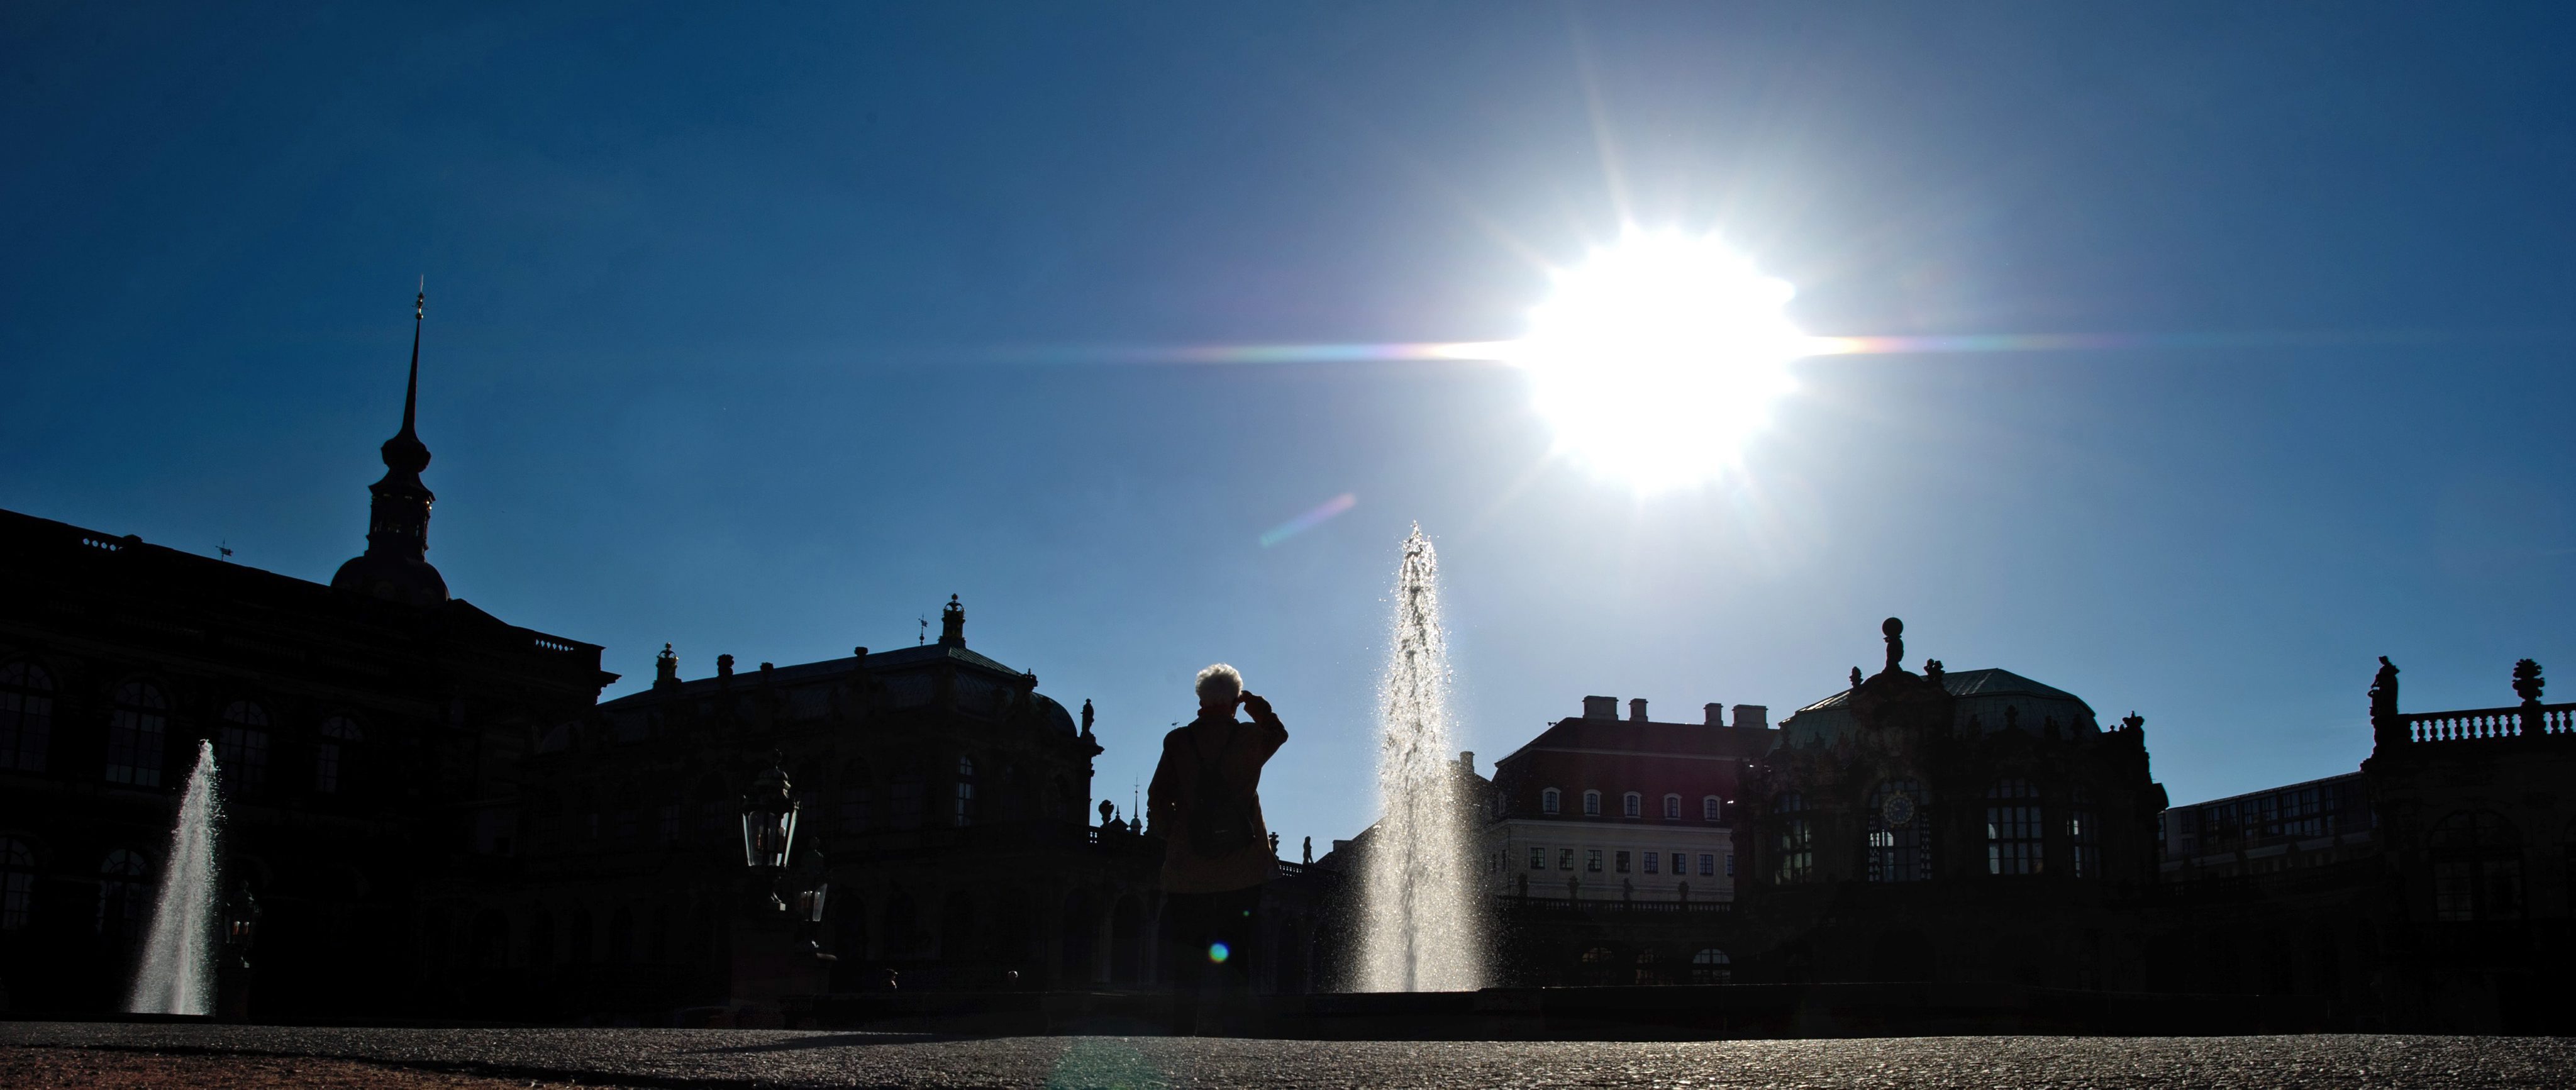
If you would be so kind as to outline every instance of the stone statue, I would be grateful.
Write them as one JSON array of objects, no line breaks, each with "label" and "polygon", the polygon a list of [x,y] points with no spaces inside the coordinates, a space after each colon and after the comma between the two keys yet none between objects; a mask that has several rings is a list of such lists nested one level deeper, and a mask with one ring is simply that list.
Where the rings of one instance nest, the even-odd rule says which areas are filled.
[{"label": "stone statue", "polygon": [[1112,823],[1116,809],[1113,803],[1105,799],[1100,802],[1098,808],[1103,828],[1107,827]]},{"label": "stone statue", "polygon": [[1312,838],[1310,834],[1303,839],[1302,862],[1305,866],[1313,864]]},{"label": "stone statue", "polygon": [[1268,845],[1270,852],[1274,859],[1277,858],[1280,839],[1279,833],[1272,832],[1268,834]]},{"label": "stone statue", "polygon": [[2374,722],[2391,721],[2398,714],[2399,668],[2395,667],[2386,656],[2379,656],[2380,666],[2369,692],[2371,717]]},{"label": "stone statue", "polygon": [[1940,659],[1927,659],[1924,665],[1924,673],[1927,678],[1936,682],[1942,679],[1944,672],[1944,666]]},{"label": "stone statue", "polygon": [[1902,639],[1903,625],[1902,620],[1891,616],[1883,622],[1882,629],[1887,647],[1885,672],[1891,673],[1901,672],[1901,662],[1904,652],[1904,644]]},{"label": "stone statue", "polygon": [[1085,737],[1092,737],[1095,714],[1091,700],[1086,699],[1082,708],[1080,733]]},{"label": "stone statue", "polygon": [[1851,669],[1850,678],[1850,686],[1855,690],[1860,687],[1864,679],[1862,670],[1856,666]]}]

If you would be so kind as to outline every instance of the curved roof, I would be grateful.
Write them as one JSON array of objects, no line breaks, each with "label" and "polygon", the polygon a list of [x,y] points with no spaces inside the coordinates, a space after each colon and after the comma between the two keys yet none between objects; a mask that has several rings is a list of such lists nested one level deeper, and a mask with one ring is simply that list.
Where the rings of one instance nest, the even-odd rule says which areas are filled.
[{"label": "curved roof", "polygon": [[[2071,734],[2097,733],[2099,729],[2093,710],[2079,696],[1997,667],[1944,673],[1942,687],[1955,699],[1953,726],[1956,730],[1976,729],[1983,733],[2000,732],[2010,723],[2036,733],[2052,718]],[[1847,688],[1795,711],[1781,726],[1784,744],[1817,744],[1851,731],[1853,724],[1849,705],[1852,690]]]}]

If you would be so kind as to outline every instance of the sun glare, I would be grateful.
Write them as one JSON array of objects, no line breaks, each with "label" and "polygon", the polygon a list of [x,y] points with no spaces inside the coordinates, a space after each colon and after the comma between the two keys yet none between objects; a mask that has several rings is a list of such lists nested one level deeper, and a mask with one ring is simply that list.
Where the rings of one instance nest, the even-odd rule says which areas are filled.
[{"label": "sun glare", "polygon": [[1745,439],[1767,423],[1774,403],[1792,388],[1787,362],[1807,351],[1808,340],[1782,312],[1794,288],[1763,273],[1713,237],[1633,231],[1614,246],[1594,252],[1581,266],[1555,273],[1553,294],[1531,312],[1529,332],[1509,354],[1532,374],[1537,408],[1555,427],[1561,449],[1645,493],[1704,483],[1736,465]]}]

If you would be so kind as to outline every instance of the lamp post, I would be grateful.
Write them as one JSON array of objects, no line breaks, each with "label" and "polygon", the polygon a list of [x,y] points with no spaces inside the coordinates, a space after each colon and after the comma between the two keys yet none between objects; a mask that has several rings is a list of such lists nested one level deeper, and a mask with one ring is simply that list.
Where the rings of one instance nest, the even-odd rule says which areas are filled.
[{"label": "lamp post", "polygon": [[821,881],[819,854],[809,849],[794,886],[813,885],[782,898],[794,853],[799,810],[781,754],[773,752],[770,767],[755,778],[741,805],[743,860],[749,880],[744,912],[735,919],[732,949],[732,994],[737,1005],[737,1025],[782,1025],[786,1013],[782,1005],[787,997],[818,993],[826,985],[824,971],[832,959],[815,940],[828,898],[828,883]]}]

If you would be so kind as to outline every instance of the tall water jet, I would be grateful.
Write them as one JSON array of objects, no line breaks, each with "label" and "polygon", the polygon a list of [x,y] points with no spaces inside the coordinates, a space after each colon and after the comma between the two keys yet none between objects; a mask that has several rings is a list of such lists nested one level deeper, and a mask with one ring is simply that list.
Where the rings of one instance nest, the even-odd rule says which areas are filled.
[{"label": "tall water jet", "polygon": [[219,887],[217,845],[222,809],[217,793],[218,771],[212,741],[203,741],[179,808],[144,949],[127,1006],[130,1013],[207,1015],[213,1011],[217,891]]},{"label": "tall water jet", "polygon": [[1363,853],[1362,919],[1356,988],[1363,991],[1445,991],[1479,989],[1486,977],[1487,929],[1476,882],[1462,771],[1452,758],[1447,700],[1451,680],[1439,610],[1436,553],[1417,525],[1405,543],[1396,586],[1390,655],[1381,691],[1383,718],[1378,790],[1383,814]]}]

